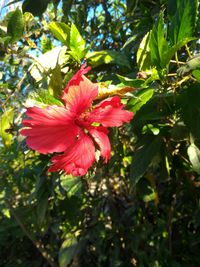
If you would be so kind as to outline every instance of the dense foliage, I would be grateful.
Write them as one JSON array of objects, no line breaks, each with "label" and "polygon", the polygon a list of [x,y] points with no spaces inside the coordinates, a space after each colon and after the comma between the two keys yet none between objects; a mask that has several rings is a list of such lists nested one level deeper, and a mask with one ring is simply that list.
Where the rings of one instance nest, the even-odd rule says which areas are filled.
[{"label": "dense foliage", "polygon": [[[0,137],[0,266],[18,267],[65,267],[69,266],[106,267],[128,266],[151,267],[194,267],[199,266],[200,236],[200,67],[199,41],[200,27],[197,0],[94,0],[79,1],[75,0],[16,0],[4,3],[5,7],[16,7],[5,14],[0,23]],[[59,105],[63,88],[84,61],[93,68],[87,76],[94,82],[98,82],[101,89],[97,102],[109,96],[119,95],[127,109],[134,113],[133,121],[118,128],[109,128],[109,136],[112,147],[112,158],[106,165],[100,159],[84,177],[73,177],[62,173],[47,173],[51,155],[44,155],[29,149],[20,133],[26,108],[31,105],[43,107],[54,104]]]}]

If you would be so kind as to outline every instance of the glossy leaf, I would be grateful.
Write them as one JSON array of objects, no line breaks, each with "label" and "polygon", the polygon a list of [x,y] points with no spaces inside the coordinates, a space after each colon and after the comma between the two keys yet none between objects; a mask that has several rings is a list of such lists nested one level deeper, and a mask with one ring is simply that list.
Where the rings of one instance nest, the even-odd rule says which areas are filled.
[{"label": "glossy leaf", "polygon": [[42,52],[44,53],[50,51],[52,48],[53,50],[53,47],[51,39],[49,38],[44,34],[43,33],[41,40]]},{"label": "glossy leaf", "polygon": [[175,44],[181,41],[186,38],[194,36],[193,35],[195,24],[197,19],[197,15],[198,9],[197,10],[198,5],[198,1],[196,0],[176,0],[178,1],[169,0],[168,3],[168,9],[170,22],[169,27],[169,36],[172,44]]},{"label": "glossy leaf", "polygon": [[83,59],[84,55],[85,57],[86,50],[85,52],[86,47],[86,43],[85,41],[79,32],[76,26],[72,22],[70,30],[70,36],[69,47],[73,54],[73,57],[78,59],[79,60]]},{"label": "glossy leaf", "polygon": [[108,64],[115,64],[120,66],[124,66],[128,68],[130,68],[130,64],[128,59],[124,53],[116,51],[102,50],[103,51],[91,52],[87,53],[86,57],[89,63],[92,67],[97,67],[101,65]]},{"label": "glossy leaf", "polygon": [[73,236],[69,234],[63,243],[60,249],[59,254],[59,266],[62,267],[67,267],[68,265],[72,260],[74,256],[76,250],[77,244],[76,238]]},{"label": "glossy leaf", "polygon": [[192,73],[192,75],[196,78],[199,83],[200,81],[200,70],[193,70]]},{"label": "glossy leaf", "polygon": [[145,104],[150,100],[154,93],[154,89],[150,88],[148,88],[146,89],[140,90],[136,93],[135,93],[133,98],[129,101],[127,106],[129,109],[130,110],[135,113]]},{"label": "glossy leaf", "polygon": [[53,95],[49,94],[48,90],[44,89],[39,89],[41,90],[37,90],[34,92],[30,93],[25,104],[27,107],[30,106],[38,105],[42,107],[42,106],[55,105],[62,106],[63,104],[60,100],[54,97]]},{"label": "glossy leaf", "polygon": [[199,148],[200,146],[200,101],[199,103],[200,91],[199,84],[197,83],[189,86],[185,91],[181,99],[182,101],[180,102],[181,108],[181,113],[184,121],[187,126],[191,132],[194,138],[195,146],[196,144]]},{"label": "glossy leaf", "polygon": [[69,42],[70,28],[69,26],[62,22],[51,22],[48,27],[55,37],[56,38],[60,41],[67,46],[69,46]]},{"label": "glossy leaf", "polygon": [[67,193],[68,197],[70,197],[74,195],[79,196],[81,192],[82,185],[80,179],[78,178],[67,175],[68,176],[64,175],[61,178],[61,185]]},{"label": "glossy leaf", "polygon": [[166,39],[165,27],[164,22],[163,13],[161,13],[157,22],[154,26],[150,34],[149,47],[150,49],[151,59],[154,65],[161,69],[167,67],[167,65],[169,62],[169,58],[167,57],[168,53],[168,43]]},{"label": "glossy leaf", "polygon": [[7,33],[10,37],[11,36],[10,42],[15,42],[19,40],[22,37],[24,29],[24,21],[22,12],[18,9],[16,9],[16,10],[12,12],[9,18],[7,29]]},{"label": "glossy leaf", "polygon": [[48,207],[48,194],[44,193],[43,193],[38,200],[37,207],[37,214],[38,224],[42,224],[44,222],[46,215]]},{"label": "glossy leaf", "polygon": [[143,87],[145,80],[141,79],[133,79],[126,77],[122,76],[118,74],[117,76],[118,78],[121,82],[122,84],[123,82],[123,85],[127,86],[136,87],[134,88]]},{"label": "glossy leaf", "polygon": [[62,82],[62,78],[61,69],[59,64],[57,64],[55,68],[52,70],[51,77],[49,84],[48,90],[50,94],[51,95],[55,97],[56,98],[60,98],[62,93],[63,87]]},{"label": "glossy leaf", "polygon": [[137,63],[140,71],[145,71],[150,69],[152,65],[151,58],[149,42],[150,38],[150,33],[147,33],[143,38],[141,42],[137,51]]},{"label": "glossy leaf", "polygon": [[131,171],[130,176],[131,182],[135,185],[146,171],[156,155],[157,155],[160,150],[162,142],[162,140],[160,136],[153,136],[147,135],[140,139],[140,140],[137,145],[137,147],[134,152],[131,167]]},{"label": "glossy leaf", "polygon": [[190,143],[192,144],[188,147],[187,151],[190,161],[192,165],[193,170],[197,172],[199,175],[200,173],[200,151],[198,147],[193,143]]}]

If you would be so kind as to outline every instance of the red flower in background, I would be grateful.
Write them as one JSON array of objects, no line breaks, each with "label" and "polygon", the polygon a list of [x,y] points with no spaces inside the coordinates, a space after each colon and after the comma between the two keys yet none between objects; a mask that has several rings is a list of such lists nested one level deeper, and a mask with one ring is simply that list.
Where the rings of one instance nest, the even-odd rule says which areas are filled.
[{"label": "red flower in background", "polygon": [[108,131],[107,127],[121,126],[124,122],[128,122],[133,118],[133,113],[125,110],[118,96],[111,97],[102,101],[97,105],[93,107],[91,102],[98,96],[98,85],[93,83],[84,76],[90,69],[90,67],[85,68],[84,64],[79,71],[74,75],[65,88],[62,98],[65,104],[64,107],[54,105],[43,108],[34,107],[28,108],[26,114],[28,119],[23,120],[24,127],[21,131],[21,135],[27,136],[26,142],[29,147],[39,152],[44,154],[56,152],[62,152],[64,153],[53,156],[51,165],[48,171],[53,172],[63,170],[68,174],[79,176],[85,175],[88,170],[95,161],[95,145],[100,150],[100,154],[106,164],[110,158],[111,148],[108,136]]}]

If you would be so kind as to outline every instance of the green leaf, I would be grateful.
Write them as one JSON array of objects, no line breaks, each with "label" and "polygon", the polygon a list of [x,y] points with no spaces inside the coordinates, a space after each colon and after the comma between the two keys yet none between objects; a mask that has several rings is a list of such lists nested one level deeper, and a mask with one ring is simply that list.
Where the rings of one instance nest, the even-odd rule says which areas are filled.
[{"label": "green leaf", "polygon": [[63,103],[51,95],[50,94],[46,89],[41,89],[30,93],[28,98],[26,102],[27,105],[30,106],[38,105],[42,107],[45,107],[49,105],[55,105],[62,106],[63,104]]},{"label": "green leaf", "polygon": [[189,158],[190,161],[192,165],[192,169],[198,173],[199,175],[200,173],[200,151],[197,146],[193,143],[190,143],[192,144],[188,147],[187,151]]},{"label": "green leaf", "polygon": [[12,141],[12,133],[11,135],[8,131],[11,127],[13,122],[14,112],[12,108],[10,108],[1,115],[0,120],[0,135],[2,139],[4,145],[8,147],[11,145]]},{"label": "green leaf", "polygon": [[60,22],[51,22],[48,27],[49,27],[49,29],[55,37],[56,38],[64,44],[69,47],[70,28],[69,26],[64,23]]},{"label": "green leaf", "polygon": [[137,87],[135,88],[142,87],[144,84],[145,80],[141,79],[133,79],[119,75],[118,73],[117,75],[118,79],[122,82],[120,83],[123,83],[123,85],[133,87]]},{"label": "green leaf", "polygon": [[53,45],[51,40],[48,36],[47,38],[47,35],[43,34],[41,38],[41,45],[42,53],[45,53],[51,50],[52,48],[53,50]]},{"label": "green leaf", "polygon": [[150,100],[154,93],[154,89],[148,88],[146,89],[140,90],[136,93],[135,93],[133,98],[128,102],[127,107],[130,110],[135,113],[145,104]]},{"label": "green leaf", "polygon": [[181,108],[181,112],[184,122],[189,129],[194,138],[195,145],[197,145],[200,149],[200,100],[199,102],[200,96],[200,90],[199,83],[195,83],[197,84],[189,85],[185,90],[181,98],[181,100],[179,104]]},{"label": "green leaf", "polygon": [[145,133],[151,132],[155,135],[158,135],[160,133],[160,129],[159,128],[154,126],[155,125],[150,124],[146,124],[146,126],[145,124],[142,130],[142,134],[147,134]]},{"label": "green leaf", "polygon": [[3,26],[0,25],[0,37],[3,38],[1,37],[6,37],[7,33],[7,28]]},{"label": "green leaf", "polygon": [[132,43],[136,41],[137,37],[137,34],[136,34],[132,36],[125,42],[124,46],[123,44],[123,49],[129,48],[129,45],[130,47]]},{"label": "green leaf", "polygon": [[[172,93],[168,93],[164,94],[165,93],[158,94],[154,93],[154,94],[147,103],[142,106],[136,113],[133,120],[132,121],[132,126],[134,130],[135,134],[140,135],[142,130],[145,125],[150,123],[156,126],[158,126],[161,122],[162,121],[166,121],[166,117],[167,118],[176,112],[177,109],[181,109],[177,106],[177,96]],[[167,125],[166,123],[166,127],[168,127]]]},{"label": "green leaf", "polygon": [[152,65],[151,58],[150,49],[149,45],[150,33],[147,33],[143,38],[139,46],[137,53],[137,63],[140,71],[145,71],[151,69]]},{"label": "green leaf", "polygon": [[169,36],[172,44],[175,44],[179,42],[188,37],[192,37],[196,22],[198,13],[198,0],[175,0],[177,1],[172,0],[168,0],[168,10],[170,23],[169,24]]},{"label": "green leaf", "polygon": [[167,57],[168,51],[168,43],[165,36],[164,27],[164,22],[163,13],[161,13],[158,20],[154,26],[150,34],[150,39],[149,43],[151,58],[152,61],[155,66],[161,69],[165,68],[169,62],[169,58]]},{"label": "green leaf", "polygon": [[6,47],[11,41],[12,37],[11,36],[8,36],[4,37],[0,37],[0,43],[5,45]]},{"label": "green leaf", "polygon": [[138,143],[133,155],[133,160],[131,166],[131,174],[130,178],[133,184],[135,184],[139,181],[141,177],[146,171],[148,167],[151,163],[160,150],[162,142],[161,136],[157,135],[158,136],[145,135]]},{"label": "green leaf", "polygon": [[68,234],[67,238],[66,239],[63,243],[60,249],[59,254],[59,266],[62,267],[67,267],[68,265],[72,260],[75,254],[77,247],[77,242],[76,238],[72,235]]},{"label": "green leaf", "polygon": [[18,9],[16,9],[16,10],[12,12],[11,16],[9,17],[7,29],[7,34],[12,37],[11,38],[10,42],[15,42],[19,40],[22,37],[24,29],[24,21],[22,12]]},{"label": "green leaf", "polygon": [[123,53],[118,51],[102,50],[101,51],[91,52],[87,53],[86,57],[88,61],[89,64],[93,67],[97,67],[101,65],[108,64],[114,64],[125,67],[130,68],[130,64],[128,59],[126,55]]},{"label": "green leaf", "polygon": [[55,68],[52,71],[51,77],[48,89],[49,93],[56,98],[60,98],[62,93],[62,78],[61,69],[59,64],[57,64]]},{"label": "green leaf", "polygon": [[200,81],[200,70],[194,70],[193,72],[192,70],[192,75],[196,78],[199,83]]},{"label": "green leaf", "polygon": [[68,52],[73,58],[79,62],[80,62],[80,60],[84,58],[87,51],[86,47],[86,43],[85,41],[74,24],[72,22],[71,27],[70,27],[64,23],[60,22],[51,22],[49,26],[50,31],[52,32],[55,37],[68,47],[69,51]]},{"label": "green leaf", "polygon": [[31,13],[27,12],[26,12],[22,15],[24,16],[24,20],[27,27],[31,22],[32,24],[35,20],[34,17]]},{"label": "green leaf", "polygon": [[61,185],[64,189],[65,190],[67,191],[68,197],[70,197],[74,195],[79,196],[81,192],[82,186],[82,184],[80,178],[71,176],[69,175],[62,175],[61,178]]},{"label": "green leaf", "polygon": [[86,53],[85,48],[86,50],[86,43],[85,41],[79,32],[74,23],[71,24],[70,33],[70,38],[69,47],[72,52],[74,58],[79,60],[83,59]]},{"label": "green leaf", "polygon": [[38,200],[37,207],[37,215],[38,223],[41,224],[43,223],[45,219],[48,206],[48,194],[44,192],[39,198]]}]

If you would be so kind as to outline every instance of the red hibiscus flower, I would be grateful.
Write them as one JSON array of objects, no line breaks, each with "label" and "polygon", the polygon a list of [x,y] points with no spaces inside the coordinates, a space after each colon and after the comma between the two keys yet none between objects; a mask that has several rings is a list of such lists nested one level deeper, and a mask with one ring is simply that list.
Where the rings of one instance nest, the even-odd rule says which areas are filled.
[{"label": "red hibiscus flower", "polygon": [[110,158],[111,148],[108,136],[108,131],[107,127],[121,126],[124,122],[128,122],[133,118],[133,113],[123,109],[124,108],[118,96],[111,97],[102,101],[97,106],[92,106],[92,101],[98,96],[98,85],[93,83],[84,76],[90,68],[83,65],[79,71],[72,77],[64,91],[62,98],[65,105],[63,107],[54,105],[43,108],[34,107],[28,108],[26,114],[28,119],[23,120],[24,127],[20,132],[23,136],[27,136],[26,142],[29,147],[39,152],[44,154],[56,152],[64,152],[53,156],[51,165],[48,171],[53,172],[63,170],[68,174],[75,176],[81,176],[86,174],[88,170],[95,161],[95,147],[98,147],[101,156],[106,164]]}]

